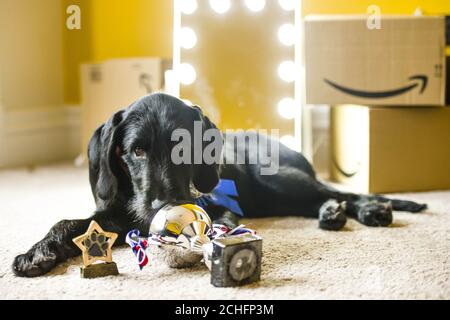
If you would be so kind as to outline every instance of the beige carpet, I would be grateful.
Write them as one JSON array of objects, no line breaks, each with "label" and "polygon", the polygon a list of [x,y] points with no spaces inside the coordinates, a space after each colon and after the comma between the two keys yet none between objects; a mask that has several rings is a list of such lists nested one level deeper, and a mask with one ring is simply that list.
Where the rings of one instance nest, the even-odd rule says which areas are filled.
[{"label": "beige carpet", "polygon": [[205,266],[184,270],[174,270],[160,264],[152,263],[142,271],[138,271],[134,256],[126,246],[115,250],[113,256],[121,272],[120,276],[93,280],[79,279],[80,258],[74,259],[58,267],[48,276],[31,279],[17,278],[11,272],[10,265],[15,255],[23,252],[43,236],[53,224],[61,219],[87,217],[94,207],[89,188],[87,170],[65,165],[57,165],[33,170],[23,170],[0,171],[0,298],[5,299],[74,299],[85,298],[112,299],[271,299],[366,299],[379,298],[383,299],[450,298],[450,191],[401,195],[405,198],[428,202],[430,206],[429,212],[421,214],[396,213],[394,225],[389,228],[368,228],[350,219],[345,230],[341,232],[328,232],[317,229],[317,221],[302,218],[266,219],[246,221],[264,237],[264,250],[262,282],[241,288],[220,289],[209,285],[209,275]]}]

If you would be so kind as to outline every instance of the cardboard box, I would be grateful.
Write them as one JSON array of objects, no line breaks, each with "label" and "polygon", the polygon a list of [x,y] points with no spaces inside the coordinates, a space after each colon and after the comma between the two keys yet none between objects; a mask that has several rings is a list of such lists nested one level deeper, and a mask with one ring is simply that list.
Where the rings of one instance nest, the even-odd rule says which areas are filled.
[{"label": "cardboard box", "polygon": [[305,44],[306,100],[307,104],[343,104],[425,106],[445,106],[445,17],[383,16],[381,22],[381,29],[369,29],[367,25],[367,16],[342,16],[310,16],[305,18]]},{"label": "cardboard box", "polygon": [[450,105],[450,58],[448,55],[446,58],[447,69],[446,84],[446,105]]},{"label": "cardboard box", "polygon": [[450,189],[450,108],[410,108],[372,107],[348,105],[331,107],[331,176],[334,181],[340,182],[348,185],[360,192],[381,193]]},{"label": "cardboard box", "polygon": [[134,58],[132,59],[115,59],[96,64],[88,64],[82,65],[81,71],[82,109],[82,149],[84,156],[87,152],[88,143],[95,129],[103,123],[117,111],[127,107],[139,98],[147,94],[163,90],[163,81],[164,69],[169,67],[164,59],[156,58]]}]

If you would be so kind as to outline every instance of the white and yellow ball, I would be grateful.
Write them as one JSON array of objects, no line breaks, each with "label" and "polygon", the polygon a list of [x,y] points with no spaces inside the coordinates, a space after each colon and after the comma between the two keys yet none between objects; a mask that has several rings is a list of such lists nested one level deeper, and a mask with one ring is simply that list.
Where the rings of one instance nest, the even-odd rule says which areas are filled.
[{"label": "white and yellow ball", "polygon": [[208,235],[211,231],[212,223],[210,218],[204,209],[194,204],[182,204],[184,205],[172,206],[169,205],[159,210],[153,219],[150,226],[150,233],[160,237],[167,244],[160,247],[168,253],[168,261],[170,267],[183,267],[188,266],[200,261],[202,258],[204,245],[210,242]]}]

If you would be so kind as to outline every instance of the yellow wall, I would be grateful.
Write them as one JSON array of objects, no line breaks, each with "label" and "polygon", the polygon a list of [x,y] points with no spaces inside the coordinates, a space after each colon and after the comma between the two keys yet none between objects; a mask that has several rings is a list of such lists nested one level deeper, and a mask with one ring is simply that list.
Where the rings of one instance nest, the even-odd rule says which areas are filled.
[{"label": "yellow wall", "polygon": [[81,9],[82,26],[80,30],[64,30],[64,55],[65,61],[64,65],[65,77],[65,99],[67,103],[79,103],[79,68],[81,63],[88,62],[94,62],[112,58],[150,56],[172,57],[172,31],[173,27],[172,16],[172,0],[61,0],[63,4],[63,18],[67,17],[65,10],[69,4],[78,4]]},{"label": "yellow wall", "polygon": [[[62,0],[62,20],[61,22],[63,26],[63,54],[64,62],[63,66],[64,76],[64,98],[66,103],[71,103],[76,104],[80,102],[80,64],[92,60],[92,48],[93,44],[91,38],[92,29],[91,20],[91,15],[92,13],[90,0]],[[69,30],[65,27],[67,17],[66,10],[68,6],[74,4],[79,5],[81,10],[81,30]]]},{"label": "yellow wall", "polygon": [[61,40],[62,29],[59,22],[60,12],[60,3],[53,0],[29,0],[25,1],[9,0],[0,0],[0,106],[7,110],[12,110],[59,106],[63,104],[63,79],[61,68],[63,56],[61,50],[62,45]]}]

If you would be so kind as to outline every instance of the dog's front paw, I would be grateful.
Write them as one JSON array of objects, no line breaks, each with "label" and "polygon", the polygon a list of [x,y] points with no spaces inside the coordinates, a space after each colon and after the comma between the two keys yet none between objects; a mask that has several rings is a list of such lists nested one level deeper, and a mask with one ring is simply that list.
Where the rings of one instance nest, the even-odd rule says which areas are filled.
[{"label": "dog's front paw", "polygon": [[339,203],[335,200],[331,200],[322,205],[319,211],[319,228],[325,230],[334,231],[341,230],[345,225],[347,221],[346,217],[345,212],[346,203]]},{"label": "dog's front paw", "polygon": [[393,221],[393,211],[392,206],[390,202],[385,203],[377,202],[371,202],[361,207],[358,213],[358,220],[365,225],[369,226],[378,227],[378,226],[385,227],[390,225]]},{"label": "dog's front paw", "polygon": [[43,275],[50,271],[56,264],[57,257],[56,254],[49,252],[45,252],[38,248],[31,250],[25,254],[19,255],[15,258],[12,267],[14,274],[21,277],[35,277]]}]

